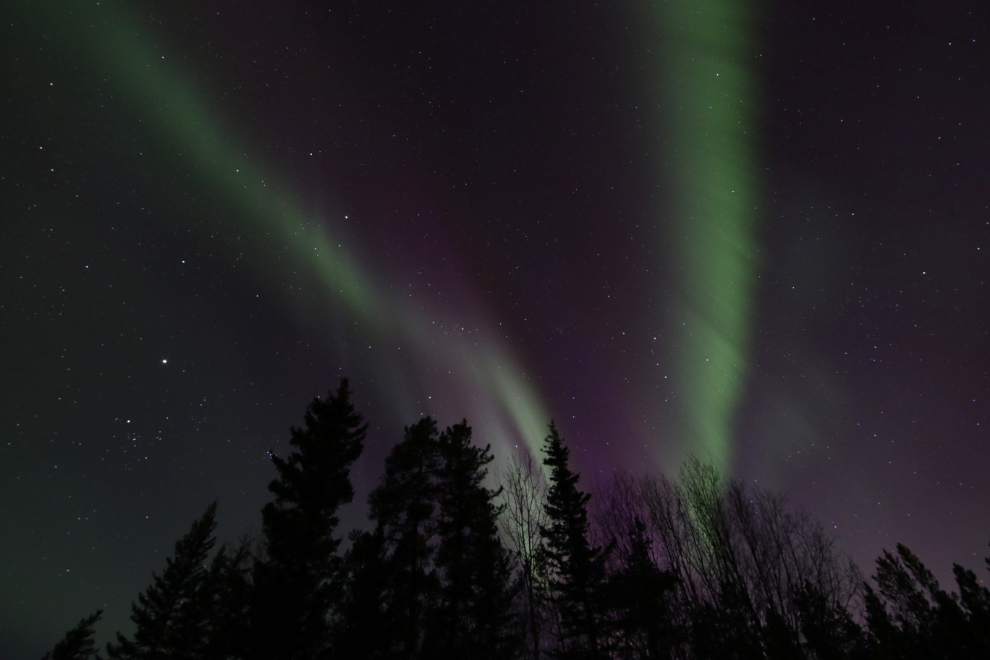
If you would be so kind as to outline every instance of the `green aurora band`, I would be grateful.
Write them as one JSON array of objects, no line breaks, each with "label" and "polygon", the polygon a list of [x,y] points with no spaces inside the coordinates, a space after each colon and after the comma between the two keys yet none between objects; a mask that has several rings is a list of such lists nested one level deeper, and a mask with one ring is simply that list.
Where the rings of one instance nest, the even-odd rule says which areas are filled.
[{"label": "green aurora band", "polygon": [[675,220],[668,223],[665,241],[677,270],[677,286],[668,321],[677,353],[673,366],[683,413],[676,434],[687,449],[723,471],[731,465],[733,422],[745,382],[753,312],[753,297],[758,261],[754,236],[758,181],[754,151],[756,125],[755,82],[750,68],[755,59],[750,22],[750,3],[746,0],[667,0],[654,3],[656,20],[664,39],[661,88],[667,149],[663,165],[671,200],[666,214]]},{"label": "green aurora band", "polygon": [[[443,325],[430,322],[407,301],[390,293],[350,256],[342,238],[335,237],[327,219],[299,211],[294,191],[245,155],[247,150],[219,126],[182,77],[171,68],[169,54],[158,49],[124,10],[114,10],[106,3],[38,3],[34,8],[63,46],[85,55],[100,76],[117,82],[128,94],[134,111],[152,120],[149,127],[164,145],[180,151],[186,166],[209,189],[234,201],[245,229],[265,234],[269,243],[282,247],[292,266],[273,258],[268,270],[289,278],[294,269],[301,269],[322,288],[325,301],[336,304],[359,329],[363,343],[411,348],[419,374],[396,373],[396,360],[382,352],[371,356],[370,373],[390,374],[394,377],[375,380],[392,402],[406,401],[426,388],[440,394],[440,399],[467,401],[467,417],[492,445],[505,451],[521,442],[534,452],[538,450],[550,418],[537,393],[492,323],[457,319]],[[293,303],[300,313],[313,299],[300,296]],[[398,411],[407,420],[421,411],[410,408]],[[429,372],[439,375],[425,384],[421,374]]]},{"label": "green aurora band", "polygon": [[[753,168],[755,85],[747,63],[752,59],[746,0],[669,0],[653,3],[652,21],[662,32],[661,90],[667,150],[662,164],[673,199],[665,242],[679,278],[667,323],[675,329],[670,346],[677,349],[675,377],[684,415],[675,434],[687,449],[724,470],[731,462],[732,423],[745,380],[757,262],[753,236],[757,181]],[[125,11],[112,9],[109,2],[83,5],[65,2],[33,6],[64,45],[85,55],[96,71],[126,88],[135,111],[152,120],[150,127],[164,144],[178,149],[202,184],[234,201],[246,229],[267,234],[273,244],[284,245],[286,256],[322,288],[326,301],[335,301],[371,344],[410,347],[420,372],[447,373],[448,389],[432,381],[429,388],[451,396],[469,397],[469,416],[495,447],[505,449],[521,441],[536,451],[550,416],[522,367],[491,321],[457,319],[440,328],[378,281],[351,254],[325,217],[298,210],[297,192],[246,155],[247,149],[225,132],[182,77]],[[387,393],[393,401],[409,400],[409,393],[422,390],[422,376],[396,372],[395,361],[381,354],[371,357],[374,373],[393,373]],[[283,261],[272,259],[268,270],[289,275]],[[299,310],[312,301],[301,295],[291,303]],[[406,419],[419,412],[411,409],[399,411]]]}]

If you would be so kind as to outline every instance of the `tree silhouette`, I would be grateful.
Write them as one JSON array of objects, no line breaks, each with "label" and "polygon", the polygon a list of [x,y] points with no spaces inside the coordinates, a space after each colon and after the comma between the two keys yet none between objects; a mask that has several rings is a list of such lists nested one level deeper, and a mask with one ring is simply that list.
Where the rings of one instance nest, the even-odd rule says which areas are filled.
[{"label": "tree silhouette", "polygon": [[679,608],[693,656],[706,658],[849,657],[862,651],[862,634],[849,612],[862,590],[862,579],[855,565],[835,551],[835,541],[820,524],[799,509],[790,511],[781,495],[723,478],[713,467],[691,458],[683,465],[677,480],[650,475],[623,487],[631,493],[619,501],[632,501],[632,507],[641,515],[655,545],[655,553],[678,579]]},{"label": "tree silhouette", "polygon": [[419,656],[422,642],[425,613],[437,596],[438,582],[431,565],[436,545],[431,543],[436,531],[435,511],[436,493],[435,476],[439,467],[438,433],[435,421],[430,417],[426,417],[405,429],[404,439],[393,448],[385,462],[385,473],[380,484],[369,496],[370,516],[377,524],[388,552],[387,564],[391,583],[383,596],[395,639],[393,651],[396,657],[412,659]]},{"label": "tree silhouette", "polygon": [[238,546],[232,549],[222,546],[211,562],[206,583],[205,600],[209,603],[210,613],[209,635],[203,656],[205,660],[226,660],[245,657],[250,639],[249,606],[252,585],[250,579],[252,557],[250,544],[247,539],[242,539]]},{"label": "tree silhouette", "polygon": [[602,603],[604,599],[606,579],[605,563],[606,551],[590,544],[587,506],[590,496],[577,488],[579,475],[571,471],[569,465],[569,451],[552,422],[544,444],[544,464],[550,468],[549,485],[546,506],[547,525],[541,528],[543,543],[541,554],[548,573],[548,596],[559,612],[561,631],[561,647],[557,653],[558,657],[573,659],[596,659],[605,657]]},{"label": "tree silhouette", "polygon": [[253,638],[250,650],[251,657],[267,660],[278,657],[288,660],[306,660],[320,656],[325,650],[329,636],[328,612],[332,603],[340,597],[339,564],[336,552],[341,540],[333,535],[339,522],[337,514],[339,507],[352,501],[354,492],[349,477],[350,467],[362,452],[367,426],[350,401],[351,393],[346,379],[342,379],[336,393],[329,393],[325,400],[314,399],[307,408],[304,429],[292,428],[290,443],[294,450],[286,460],[274,455],[272,461],[280,476],[268,485],[276,500],[265,505],[262,512],[262,525],[265,542],[265,556],[255,563],[251,610]]},{"label": "tree silhouette", "polygon": [[[954,563],[953,571],[959,590],[959,602],[975,638],[972,642],[974,651],[982,649],[983,655],[990,655],[990,590],[979,583],[975,573]],[[990,569],[990,556],[985,561]]]},{"label": "tree silhouette", "polygon": [[543,590],[545,573],[541,554],[542,538],[540,530],[546,525],[546,484],[540,467],[528,452],[513,457],[507,469],[499,478],[505,502],[502,514],[501,529],[514,554],[521,579],[522,613],[522,625],[527,641],[527,654],[535,660],[539,660],[542,653],[542,639],[546,630],[545,620],[546,616]]},{"label": "tree silhouette", "polygon": [[174,555],[166,559],[166,567],[161,575],[153,574],[153,584],[139,595],[137,603],[132,603],[131,621],[137,626],[132,639],[117,632],[117,644],[109,643],[107,647],[108,656],[114,660],[198,659],[203,657],[209,639],[210,607],[207,597],[208,571],[205,564],[214,543],[216,505],[215,501],[175,545]]},{"label": "tree silhouette", "polygon": [[648,536],[646,526],[637,515],[629,532],[629,551],[620,569],[614,573],[609,581],[610,602],[616,618],[613,624],[619,638],[616,645],[616,652],[620,658],[671,658],[679,642],[680,633],[675,623],[674,612],[677,579],[671,572],[660,570],[650,555],[651,541]]},{"label": "tree silhouette", "polygon": [[333,657],[346,658],[360,658],[364,660],[379,660],[392,657],[397,644],[397,627],[394,620],[396,613],[389,605],[392,598],[391,591],[394,584],[383,528],[379,527],[372,532],[354,530],[350,535],[351,545],[344,558],[344,588],[337,618],[332,631],[332,645]]},{"label": "tree silhouette", "polygon": [[96,612],[84,618],[73,628],[66,632],[64,636],[41,660],[88,660],[94,657],[98,657],[94,640],[94,625],[101,618],[103,610],[97,610]]},{"label": "tree silhouette", "polygon": [[960,593],[948,593],[941,588],[933,575],[913,552],[902,544],[897,544],[897,555],[885,550],[877,560],[877,571],[874,578],[879,590],[879,595],[868,586],[866,599],[869,648],[875,658],[973,658],[990,656],[990,631],[986,629],[987,615],[990,610],[990,591],[978,584],[975,574],[957,565],[953,568]]},{"label": "tree silhouette", "polygon": [[509,556],[498,534],[497,520],[501,510],[493,501],[501,492],[490,490],[483,485],[487,472],[486,466],[493,460],[489,446],[481,448],[472,444],[471,430],[465,421],[443,431],[438,442],[439,463],[436,476],[436,488],[438,507],[435,531],[439,541],[434,564],[440,574],[440,590],[429,621],[426,640],[427,657],[445,658],[466,657],[481,659],[510,658],[519,644],[511,628],[513,599],[517,590]]},{"label": "tree silhouette", "polygon": [[[501,660],[548,655],[564,660],[933,660],[990,658],[990,590],[967,568],[952,566],[958,592],[946,592],[917,556],[903,545],[878,557],[873,587],[863,582],[856,566],[836,552],[833,538],[807,514],[786,507],[782,496],[723,478],[712,466],[689,459],[677,478],[619,475],[602,486],[589,519],[590,495],[578,489],[579,475],[569,467],[570,452],[552,422],[543,447],[546,477],[534,459],[518,456],[495,490],[486,485],[492,450],[475,445],[466,420],[440,433],[430,416],[410,425],[386,459],[383,477],[368,499],[372,531],[351,530],[348,552],[339,558],[338,509],[354,497],[348,471],[361,453],[367,427],[352,405],[346,379],[335,392],[308,404],[304,429],[292,428],[292,454],[272,459],[279,476],[268,485],[275,499],[262,510],[264,542],[257,553],[247,540],[215,552],[216,503],[211,504],[176,545],[163,570],[131,605],[135,632],[106,645],[109,660],[315,660],[320,657],[371,660]],[[99,610],[69,631],[42,660],[89,660],[98,656],[93,636]]]},{"label": "tree silhouette", "polygon": [[832,600],[816,585],[808,581],[794,593],[793,603],[799,617],[799,629],[804,641],[805,647],[816,660],[841,660],[861,657],[865,650],[863,632],[847,608]]}]

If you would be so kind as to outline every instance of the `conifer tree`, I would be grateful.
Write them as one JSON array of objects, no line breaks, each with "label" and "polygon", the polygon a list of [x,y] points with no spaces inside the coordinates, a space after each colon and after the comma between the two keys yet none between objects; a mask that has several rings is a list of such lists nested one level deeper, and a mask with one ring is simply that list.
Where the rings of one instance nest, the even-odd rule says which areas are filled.
[{"label": "conifer tree", "polygon": [[385,474],[380,485],[369,495],[370,517],[376,523],[388,553],[387,566],[391,583],[383,598],[394,637],[393,658],[416,659],[421,651],[424,616],[436,597],[438,582],[431,565],[436,546],[431,542],[436,530],[435,512],[436,492],[435,476],[439,465],[437,426],[430,416],[405,429],[404,440],[395,446],[385,461]]},{"label": "conifer tree", "polygon": [[101,618],[102,610],[98,611],[83,619],[72,629],[66,632],[65,636],[41,660],[89,660],[96,655],[96,648],[94,642],[94,625]]},{"label": "conifer tree", "polygon": [[230,549],[225,546],[221,547],[211,562],[206,584],[206,600],[209,604],[211,614],[208,638],[203,660],[227,660],[246,657],[250,638],[249,609],[251,583],[250,578],[252,557],[250,543],[243,538],[237,547]]},{"label": "conifer tree", "polygon": [[383,529],[379,527],[371,532],[355,530],[350,535],[351,545],[344,558],[344,589],[337,617],[332,632],[332,657],[345,658],[359,658],[363,660],[381,660],[392,657],[397,644],[395,619],[397,612],[388,606],[392,599],[391,590],[394,584],[391,573],[392,566],[387,555],[387,546]]},{"label": "conifer tree", "polygon": [[[985,654],[990,654],[990,589],[980,584],[974,572],[954,564],[953,571],[959,590],[959,601],[973,632],[977,639],[974,645],[983,649]],[[985,560],[990,569],[990,556]]]},{"label": "conifer tree", "polygon": [[560,614],[562,645],[558,655],[569,660],[597,660],[605,657],[604,614],[601,610],[604,599],[606,578],[605,561],[608,553],[601,548],[590,544],[587,504],[591,496],[578,490],[579,475],[571,471],[569,464],[569,451],[552,422],[544,446],[544,463],[550,470],[546,509],[548,525],[540,529],[544,541],[542,553],[547,568],[549,580],[549,598],[557,607]]},{"label": "conifer tree", "polygon": [[352,501],[354,492],[349,477],[350,468],[362,452],[367,426],[352,404],[347,380],[343,378],[335,394],[331,392],[324,400],[314,399],[307,408],[304,429],[292,428],[290,444],[294,448],[287,460],[274,455],[272,461],[279,475],[268,486],[275,499],[262,510],[265,556],[255,563],[251,613],[253,636],[250,652],[252,657],[261,659],[308,660],[322,655],[328,642],[328,611],[339,594],[339,563],[336,552],[341,540],[333,535],[339,522],[337,514],[339,507]]},{"label": "conifer tree", "polygon": [[609,590],[616,617],[614,625],[619,631],[620,640],[617,650],[620,658],[669,658],[680,641],[671,605],[677,580],[673,573],[659,570],[650,555],[650,542],[645,525],[637,515],[629,532],[629,551],[622,567],[610,580]]},{"label": "conifer tree", "polygon": [[512,658],[519,642],[510,631],[512,601],[517,590],[509,556],[498,535],[497,520],[502,509],[493,502],[500,492],[487,489],[483,483],[487,475],[486,466],[493,460],[489,446],[481,448],[472,444],[470,427],[463,421],[441,433],[438,444],[440,460],[436,482],[438,509],[436,532],[439,542],[435,562],[441,581],[440,591],[427,633],[428,657]]},{"label": "conifer tree", "polygon": [[957,658],[986,657],[990,652],[990,636],[985,627],[990,598],[990,592],[976,584],[975,575],[956,565],[954,570],[960,593],[948,593],[941,589],[933,574],[910,549],[898,543],[896,556],[886,550],[877,560],[877,572],[875,577],[882,599],[867,585],[866,602],[869,646],[876,658]]},{"label": "conifer tree", "polygon": [[166,567],[161,575],[153,574],[153,584],[138,596],[138,603],[132,603],[131,620],[137,625],[132,639],[117,632],[117,644],[109,643],[106,649],[111,660],[190,660],[202,658],[209,638],[210,610],[206,597],[208,571],[205,565],[208,556],[215,543],[214,539],[216,503],[214,502],[175,545],[174,555],[166,559]]}]

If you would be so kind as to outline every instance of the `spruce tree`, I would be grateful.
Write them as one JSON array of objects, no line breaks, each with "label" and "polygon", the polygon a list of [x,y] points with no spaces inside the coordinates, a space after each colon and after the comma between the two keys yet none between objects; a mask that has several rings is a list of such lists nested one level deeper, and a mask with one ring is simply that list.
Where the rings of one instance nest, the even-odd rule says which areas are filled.
[{"label": "spruce tree", "polygon": [[436,532],[439,542],[435,562],[440,574],[441,587],[427,633],[427,657],[446,658],[511,658],[518,645],[518,638],[511,630],[513,600],[517,590],[509,555],[498,534],[497,521],[501,509],[494,501],[501,493],[484,487],[488,464],[493,460],[489,446],[482,448],[472,444],[471,428],[463,421],[441,433],[438,444],[440,460],[436,482],[438,509]]},{"label": "spruce tree", "polygon": [[209,638],[210,612],[206,588],[208,576],[206,560],[215,543],[214,539],[216,503],[213,503],[176,544],[173,556],[166,559],[166,567],[161,575],[153,574],[153,584],[138,596],[138,603],[132,603],[131,620],[135,623],[136,629],[131,639],[117,632],[117,644],[109,643],[106,649],[111,660],[192,660],[202,658]]},{"label": "spruce tree", "polygon": [[333,535],[339,522],[337,514],[339,507],[352,501],[354,492],[349,477],[350,468],[362,452],[367,426],[352,404],[347,380],[343,378],[336,392],[322,400],[315,398],[306,409],[304,429],[292,428],[290,444],[294,448],[287,460],[274,455],[272,461],[279,475],[268,486],[275,499],[262,510],[265,556],[255,563],[251,613],[253,636],[250,652],[252,657],[261,659],[308,660],[322,655],[328,642],[330,607],[339,596],[339,563],[336,552],[341,540]]},{"label": "spruce tree", "polygon": [[433,418],[427,417],[405,429],[404,440],[395,446],[385,461],[385,474],[380,485],[369,496],[370,518],[377,523],[377,529],[384,541],[387,553],[387,569],[391,582],[383,600],[394,638],[393,657],[408,659],[417,658],[420,654],[425,614],[435,599],[437,592],[437,579],[431,564],[435,551],[435,544],[431,542],[435,532],[436,485],[435,480],[439,463],[437,426]]},{"label": "spruce tree", "polygon": [[542,553],[549,576],[548,595],[559,611],[561,630],[561,648],[557,656],[568,659],[597,660],[606,656],[603,612],[606,578],[605,563],[607,552],[590,544],[587,505],[591,495],[578,490],[579,475],[571,471],[569,464],[569,451],[552,422],[544,446],[544,463],[550,470],[546,509],[548,524],[541,528],[543,543]]},{"label": "spruce tree", "polygon": [[94,625],[101,618],[102,610],[98,611],[83,619],[72,629],[66,632],[65,636],[41,660],[89,660],[96,655],[96,648],[94,642]]}]

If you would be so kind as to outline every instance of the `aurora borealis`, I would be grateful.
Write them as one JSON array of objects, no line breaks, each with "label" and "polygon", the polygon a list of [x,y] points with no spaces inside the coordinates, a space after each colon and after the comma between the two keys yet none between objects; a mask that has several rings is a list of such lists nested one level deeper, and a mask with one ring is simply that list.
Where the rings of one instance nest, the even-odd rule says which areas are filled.
[{"label": "aurora borealis", "polygon": [[749,3],[717,0],[656,3],[664,48],[658,53],[662,107],[671,147],[664,155],[669,200],[666,216],[672,218],[664,236],[672,262],[679,266],[668,324],[673,324],[675,341],[681,351],[675,363],[677,378],[683,385],[685,424],[676,432],[690,450],[725,471],[732,458],[732,427],[747,370],[754,283],[757,266],[754,232],[760,210],[756,202],[762,182],[753,169],[760,162],[752,147],[757,126],[754,108],[755,62]]},{"label": "aurora borealis", "polygon": [[[477,410],[467,400],[459,403],[485,426],[485,430],[502,444],[521,439],[537,444],[548,415],[526,383],[519,366],[484,321],[473,341],[465,341],[461,333],[441,330],[444,325],[459,328],[471,321],[450,316],[439,329],[403,298],[386,292],[387,283],[375,281],[368,268],[349,256],[349,248],[334,233],[334,220],[325,212],[293,208],[293,186],[267,174],[243,151],[244,147],[224,131],[196,99],[189,85],[145,42],[147,37],[127,12],[89,8],[93,14],[79,18],[95,21],[89,30],[83,30],[85,42],[81,46],[99,70],[106,71],[124,83],[125,97],[134,111],[151,118],[157,138],[173,144],[191,160],[190,167],[202,173],[206,187],[226,193],[239,214],[239,222],[283,245],[288,259],[306,273],[315,292],[312,297],[287,296],[285,303],[299,313],[315,300],[338,305],[345,318],[357,325],[363,341],[375,344],[407,346],[412,350],[415,372],[434,367],[449,373],[457,391],[471,391],[484,404]],[[382,394],[401,400],[409,398],[410,391],[387,391]],[[385,362],[368,366],[376,373],[390,368]],[[75,22],[61,26],[71,34]],[[417,414],[409,408],[406,417]]]},{"label": "aurora borealis", "polygon": [[990,15],[976,2],[945,7],[813,3],[792,7],[734,0],[545,4],[522,3],[176,2],[93,2],[24,2],[0,10],[0,219],[0,337],[3,341],[0,482],[4,484],[0,658],[36,657],[85,612],[106,607],[106,631],[125,625],[129,604],[188,523],[217,498],[222,537],[255,531],[272,470],[266,452],[283,450],[308,401],[348,375],[372,433],[354,476],[359,496],[344,525],[359,520],[388,448],[419,415],[434,414],[442,426],[466,419],[500,459],[519,446],[537,447],[553,417],[588,483],[617,469],[671,471],[692,452],[742,478],[780,490],[831,526],[865,571],[880,549],[904,541],[942,577],[955,560],[977,569],[989,538],[990,310],[989,55],[982,33]]}]

